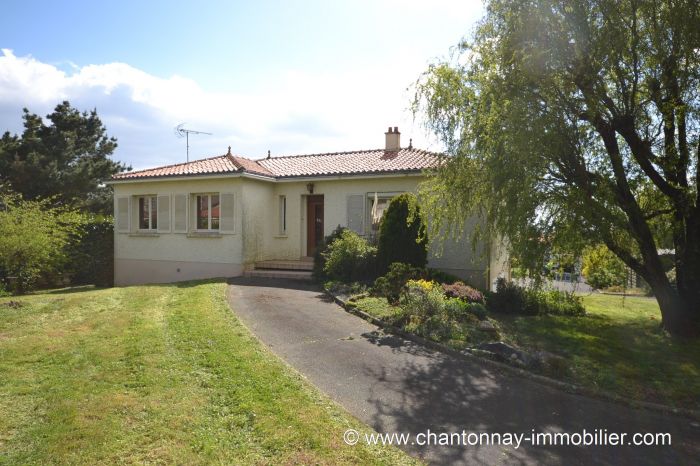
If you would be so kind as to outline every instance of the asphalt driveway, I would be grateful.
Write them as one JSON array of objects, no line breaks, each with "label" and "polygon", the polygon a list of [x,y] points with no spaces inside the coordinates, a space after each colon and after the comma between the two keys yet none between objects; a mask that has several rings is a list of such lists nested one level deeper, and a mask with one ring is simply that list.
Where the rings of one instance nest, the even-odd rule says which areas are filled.
[{"label": "asphalt driveway", "polygon": [[[281,280],[238,278],[230,281],[228,296],[232,309],[251,330],[277,354],[355,416],[381,433],[447,433],[476,432],[525,434],[520,447],[497,445],[463,446],[458,445],[404,446],[405,450],[434,464],[636,464],[700,464],[700,426],[688,420],[566,393],[530,380],[499,372],[474,362],[466,362],[422,347],[404,339],[382,333],[377,327],[344,311],[312,286]],[[672,446],[552,446],[532,445],[527,439],[534,432],[556,432],[581,433],[584,429],[588,432],[627,433],[671,433]]]}]

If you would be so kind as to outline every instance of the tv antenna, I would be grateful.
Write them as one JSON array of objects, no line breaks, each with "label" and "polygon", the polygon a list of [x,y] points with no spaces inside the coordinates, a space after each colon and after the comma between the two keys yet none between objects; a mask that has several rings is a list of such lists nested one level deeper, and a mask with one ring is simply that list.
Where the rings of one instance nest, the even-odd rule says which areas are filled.
[{"label": "tv antenna", "polygon": [[212,133],[200,131],[193,130],[184,128],[185,123],[181,123],[175,127],[175,133],[179,138],[186,137],[186,142],[187,162],[189,162],[189,134],[195,134],[212,135]]}]

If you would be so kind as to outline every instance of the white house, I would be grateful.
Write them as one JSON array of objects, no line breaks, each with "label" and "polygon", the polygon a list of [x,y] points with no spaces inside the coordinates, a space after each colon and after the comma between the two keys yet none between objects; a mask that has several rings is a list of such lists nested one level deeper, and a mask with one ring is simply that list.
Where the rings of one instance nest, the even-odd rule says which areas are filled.
[{"label": "white house", "polygon": [[[376,198],[378,217],[393,196],[403,192],[415,192],[425,177],[424,170],[437,166],[440,155],[411,147],[401,148],[398,127],[385,132],[385,147],[380,149],[265,158],[257,160],[232,155],[230,150],[224,155],[180,164],[118,174],[109,182],[114,188],[115,236],[115,285],[171,282],[195,279],[269,273],[260,269],[288,269],[275,274],[292,276],[311,267],[309,259],[320,240],[339,225],[346,226],[361,235],[371,235],[376,229],[371,213]],[[468,240],[459,243],[447,242],[441,255],[430,253],[429,266],[457,275],[477,286],[484,287],[505,271],[502,251],[498,244],[481,244],[474,252]]]}]

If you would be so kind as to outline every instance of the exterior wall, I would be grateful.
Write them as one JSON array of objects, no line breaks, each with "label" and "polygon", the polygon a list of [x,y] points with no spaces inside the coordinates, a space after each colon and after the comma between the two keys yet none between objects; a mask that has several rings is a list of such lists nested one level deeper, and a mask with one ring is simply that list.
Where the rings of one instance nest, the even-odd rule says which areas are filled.
[{"label": "exterior wall", "polygon": [[[237,276],[259,260],[296,260],[307,255],[306,238],[306,204],[308,180],[275,182],[242,177],[140,182],[114,184],[115,197],[128,196],[207,192],[232,192],[235,197],[235,233],[206,236],[172,232],[144,235],[134,231],[130,233],[115,233],[115,283],[119,285],[168,282],[225,276]],[[369,232],[369,202],[375,193],[416,192],[423,177],[418,175],[384,177],[346,178],[313,181],[313,195],[324,195],[324,235],[328,235],[339,225],[348,225],[348,196],[360,194],[365,198],[365,233]],[[467,238],[458,242],[448,239],[439,247],[431,246],[428,265],[460,277],[474,285],[486,288],[492,280],[489,266],[494,267],[493,252],[481,245],[474,252]],[[280,232],[279,196],[286,196],[287,210],[287,232]],[[475,225],[470,219],[465,228],[466,233]],[[136,214],[132,208],[132,225],[136,224]],[[171,227],[173,222],[173,213],[171,200]],[[190,214],[190,230],[193,222]]]},{"label": "exterior wall", "polygon": [[[309,194],[307,188],[308,180],[297,182],[283,182],[275,183],[272,209],[268,209],[272,227],[268,230],[266,248],[264,255],[265,259],[296,259],[307,255],[306,238],[306,198]],[[358,194],[365,196],[375,192],[381,193],[410,191],[415,192],[422,176],[409,176],[355,179],[345,179],[314,181],[313,195],[324,195],[324,236],[329,235],[338,225],[347,226],[347,201],[349,195]],[[287,199],[287,234],[283,236],[278,236],[278,206],[277,201],[279,195],[285,195]]]},{"label": "exterior wall", "polygon": [[[131,232],[125,233],[115,232],[115,285],[125,285],[143,283],[161,283],[222,276],[240,275],[243,268],[242,216],[241,189],[241,178],[165,181],[119,184],[114,185],[115,205],[117,197],[142,195],[187,194],[202,192],[234,192],[234,233],[217,235],[197,236],[190,233],[174,233],[172,227],[169,233],[141,234],[135,228],[137,215],[132,203],[131,216]],[[173,211],[171,202],[171,227],[173,222]],[[190,212],[190,226],[192,223],[192,216]]]},{"label": "exterior wall", "polygon": [[464,224],[462,237],[457,240],[448,236],[441,244],[436,241],[430,245],[428,260],[428,266],[456,276],[462,279],[469,284],[484,289],[489,288],[489,271],[490,251],[486,244],[477,244],[474,249],[470,236],[477,224],[476,218],[470,218]]},{"label": "exterior wall", "polygon": [[[271,185],[263,181],[246,180],[244,191],[249,213],[245,218],[246,223],[250,221],[251,225],[245,227],[246,261],[280,259],[296,260],[306,255],[306,201],[308,181],[288,182],[279,182]],[[313,195],[324,195],[324,235],[329,235],[338,225],[347,226],[348,222],[347,200],[350,195],[362,194],[367,200],[365,219],[365,231],[369,233],[369,202],[373,197],[374,192],[381,193],[416,192],[423,176],[408,176],[314,181]],[[466,234],[460,242],[449,238],[440,246],[432,245],[429,255],[428,266],[457,276],[478,287],[488,288],[489,250],[481,244],[474,251]],[[287,198],[287,230],[285,235],[279,235],[279,198],[282,194]],[[471,219],[465,224],[465,233],[474,228],[475,220]]]}]

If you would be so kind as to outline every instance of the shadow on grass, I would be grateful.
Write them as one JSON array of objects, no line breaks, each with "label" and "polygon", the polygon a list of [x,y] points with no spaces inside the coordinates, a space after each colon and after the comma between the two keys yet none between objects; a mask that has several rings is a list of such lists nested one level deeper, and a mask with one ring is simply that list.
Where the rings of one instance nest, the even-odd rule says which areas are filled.
[{"label": "shadow on grass", "polygon": [[659,328],[658,320],[649,319],[641,311],[639,319],[623,318],[613,318],[607,315],[591,314],[581,317],[544,316],[538,317],[496,317],[500,322],[505,333],[510,340],[527,350],[544,350],[565,356],[571,363],[573,372],[566,380],[595,388],[600,388],[638,399],[693,409],[700,408],[700,366],[700,342],[674,339],[668,336]]}]

